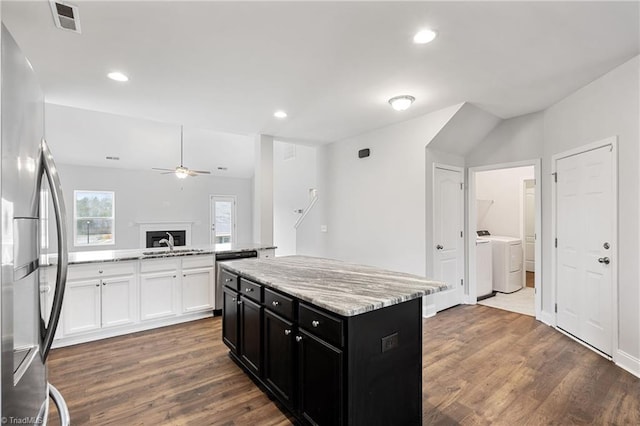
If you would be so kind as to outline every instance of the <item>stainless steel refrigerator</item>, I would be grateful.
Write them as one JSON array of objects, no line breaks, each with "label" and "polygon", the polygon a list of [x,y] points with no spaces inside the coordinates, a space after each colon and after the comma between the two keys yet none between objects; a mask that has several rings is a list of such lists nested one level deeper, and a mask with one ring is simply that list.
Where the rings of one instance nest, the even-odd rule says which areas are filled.
[{"label": "stainless steel refrigerator", "polygon": [[[1,166],[1,254],[2,258],[0,304],[1,351],[0,355],[1,373],[1,419],[3,424],[46,424],[49,411],[49,396],[57,404],[63,426],[69,424],[69,413],[63,398],[48,381],[46,360],[54,337],[62,306],[67,271],[66,218],[59,178],[51,155],[44,138],[44,98],[31,65],[21,52],[8,30],[2,24],[1,45],[1,134],[0,147],[2,159]],[[40,231],[41,191],[48,191],[55,215],[59,261],[57,265],[55,289],[52,293],[52,303],[44,303],[46,284],[40,280]]]}]

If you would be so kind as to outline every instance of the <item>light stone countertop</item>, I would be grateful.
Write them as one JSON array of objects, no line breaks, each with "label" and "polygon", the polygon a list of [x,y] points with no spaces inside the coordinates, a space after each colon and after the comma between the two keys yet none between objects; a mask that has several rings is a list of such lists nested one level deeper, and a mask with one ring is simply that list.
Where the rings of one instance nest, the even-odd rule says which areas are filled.
[{"label": "light stone countertop", "polygon": [[353,316],[400,303],[447,289],[446,284],[415,275],[328,259],[303,256],[286,256],[266,259],[237,260],[224,262],[220,267],[267,286],[343,316]]},{"label": "light stone countertop", "polygon": [[[109,250],[91,251],[69,252],[69,265],[79,264],[113,262],[119,262],[137,260],[183,256],[193,256],[246,251],[275,249],[275,246],[254,244],[220,244],[218,245],[194,246],[185,247],[183,246],[176,246],[174,252],[169,252],[167,247],[123,250]],[[40,264],[43,266],[57,265],[57,254],[49,254],[47,255],[42,255]],[[180,252],[180,250],[193,250],[186,252]]]}]

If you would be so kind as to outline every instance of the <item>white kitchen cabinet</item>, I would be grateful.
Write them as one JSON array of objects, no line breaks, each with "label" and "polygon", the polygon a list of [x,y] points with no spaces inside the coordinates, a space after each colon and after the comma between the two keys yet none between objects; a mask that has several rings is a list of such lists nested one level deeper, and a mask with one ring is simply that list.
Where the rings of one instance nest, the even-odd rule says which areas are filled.
[{"label": "white kitchen cabinet", "polygon": [[262,259],[271,258],[275,257],[275,249],[265,249],[263,250],[257,250],[257,257]]},{"label": "white kitchen cabinet", "polygon": [[167,272],[160,272],[141,274],[140,280],[141,298],[141,319],[142,321],[173,316],[177,315],[176,300],[176,291],[177,271],[171,271]]},{"label": "white kitchen cabinet", "polygon": [[175,258],[163,258],[159,259],[151,259],[141,261],[140,288],[140,306],[141,320],[145,321],[176,316],[179,312],[180,303],[178,299],[179,295],[178,276],[179,276],[180,260]]},{"label": "white kitchen cabinet", "polygon": [[136,323],[136,290],[135,263],[124,263],[115,265],[73,265],[69,268],[62,313],[63,333],[65,337],[80,333],[85,333],[106,328]]},{"label": "white kitchen cabinet", "polygon": [[214,306],[214,271],[213,266],[209,267],[194,269],[183,269],[182,284],[183,313],[207,310],[213,310]]},{"label": "white kitchen cabinet", "polygon": [[102,327],[110,327],[133,323],[135,321],[136,297],[135,276],[124,276],[122,277],[106,277],[102,279],[101,295],[102,301],[102,317],[101,319]]},{"label": "white kitchen cabinet", "polygon": [[101,328],[101,290],[100,279],[90,279],[88,280],[71,280],[67,281],[62,312],[63,316],[63,332],[65,336],[97,330]]}]

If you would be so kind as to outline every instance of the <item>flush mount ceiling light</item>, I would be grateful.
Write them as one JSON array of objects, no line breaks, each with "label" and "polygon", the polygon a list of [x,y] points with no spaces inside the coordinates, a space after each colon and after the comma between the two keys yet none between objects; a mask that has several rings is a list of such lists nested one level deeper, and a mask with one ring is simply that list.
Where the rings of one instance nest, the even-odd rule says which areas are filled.
[{"label": "flush mount ceiling light", "polygon": [[437,34],[435,31],[429,29],[425,29],[420,31],[416,33],[413,39],[414,43],[419,44],[426,44],[432,41],[436,38]]},{"label": "flush mount ceiling light", "polygon": [[406,95],[397,96],[392,98],[388,101],[392,108],[398,111],[403,111],[409,108],[415,100],[414,96]]},{"label": "flush mount ceiling light", "polygon": [[115,81],[121,82],[125,82],[129,80],[129,79],[125,74],[115,71],[117,72],[111,72],[107,74],[107,77]]},{"label": "flush mount ceiling light", "polygon": [[274,117],[282,119],[287,117],[287,113],[281,110],[274,112]]}]

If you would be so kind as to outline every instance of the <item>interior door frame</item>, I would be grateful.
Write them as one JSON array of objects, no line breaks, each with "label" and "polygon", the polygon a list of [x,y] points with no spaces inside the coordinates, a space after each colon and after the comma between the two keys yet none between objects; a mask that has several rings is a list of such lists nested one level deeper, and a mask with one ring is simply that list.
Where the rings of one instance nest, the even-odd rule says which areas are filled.
[{"label": "interior door frame", "polygon": [[[467,239],[468,251],[468,269],[467,273],[469,277],[469,304],[477,304],[476,254],[474,249],[476,240],[477,222],[476,189],[476,173],[486,171],[530,166],[534,166],[534,177],[536,185],[535,200],[535,233],[536,237],[535,246],[535,277],[534,281],[535,295],[535,318],[541,321],[542,309],[542,293],[541,282],[542,268],[541,255],[542,237],[541,228],[542,220],[541,197],[542,193],[541,184],[541,158],[507,163],[500,163],[491,165],[472,167],[468,168],[468,183],[469,187],[467,203],[468,205]],[[523,253],[523,263],[524,261],[524,251]]]},{"label": "interior door frame", "polygon": [[[520,201],[522,210],[522,214],[520,218],[520,234],[522,241],[522,245],[524,253],[523,268],[524,273],[523,276],[523,282],[526,286],[526,250],[525,246],[526,234],[526,220],[527,216],[526,211],[526,188],[525,186],[527,181],[534,180],[534,221],[535,219],[535,191],[538,190],[538,183],[533,179],[526,178],[522,178],[520,188]],[[534,259],[534,267],[536,262],[540,259]],[[534,249],[534,257],[535,255],[535,247]],[[535,235],[536,240],[538,235]]]},{"label": "interior door frame", "polygon": [[233,200],[233,206],[232,219],[233,221],[231,233],[232,244],[236,243],[237,233],[237,196],[235,195],[214,194],[210,194],[209,199],[209,218],[208,231],[210,235],[210,244],[213,245],[215,244],[211,227],[214,222],[214,212],[212,207],[214,198],[227,198]]},{"label": "interior door frame", "polygon": [[[612,216],[613,230],[611,238],[611,255],[616,261],[616,268],[611,268],[612,308],[612,358],[617,364],[618,333],[618,252],[618,160],[617,136],[613,136],[556,154],[551,157],[552,163],[552,201],[551,237],[556,239],[557,233],[557,188],[554,182],[554,178],[557,172],[557,162],[562,159],[608,146],[611,146],[612,160],[611,170],[612,176]],[[555,307],[557,303],[557,249],[551,241],[549,246],[554,250],[551,257],[552,301],[552,306]],[[557,327],[557,312],[553,309],[551,325],[557,330],[602,356],[603,353]]]},{"label": "interior door frame", "polygon": [[[433,239],[432,243],[435,244],[435,229],[436,225],[435,220],[435,204],[436,182],[436,169],[443,169],[460,173],[461,178],[461,182],[463,186],[460,197],[461,197],[461,203],[462,231],[465,232],[464,227],[465,229],[465,202],[464,197],[465,175],[464,167],[455,166],[447,164],[434,162],[432,168],[432,192],[434,201],[431,207],[431,217],[432,235]],[[466,252],[465,241],[463,237],[461,252],[461,273],[463,282],[467,282],[465,267],[466,263]],[[461,303],[468,303],[468,285],[462,285]],[[434,246],[432,245],[431,251],[432,259],[432,264],[435,270],[437,252],[433,248]]]}]

